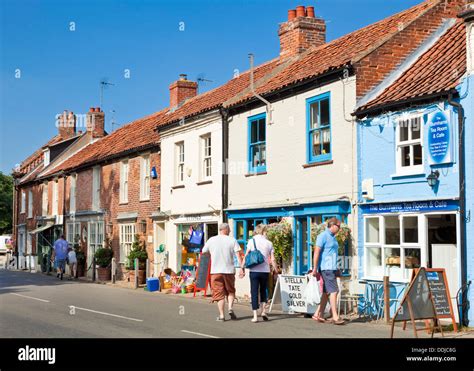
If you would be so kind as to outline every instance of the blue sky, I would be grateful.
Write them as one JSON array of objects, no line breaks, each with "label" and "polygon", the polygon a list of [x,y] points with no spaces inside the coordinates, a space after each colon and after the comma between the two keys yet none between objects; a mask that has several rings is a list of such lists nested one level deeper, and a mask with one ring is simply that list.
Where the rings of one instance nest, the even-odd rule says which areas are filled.
[{"label": "blue sky", "polygon": [[[232,78],[235,69],[242,71],[248,68],[248,52],[254,53],[256,65],[279,55],[278,24],[286,20],[288,9],[293,9],[298,5],[315,5],[315,14],[327,20],[327,40],[331,40],[421,2],[421,0],[320,0],[316,1],[284,0],[90,0],[0,0],[0,171],[6,173],[56,134],[55,115],[65,109],[84,114],[91,106],[99,106],[99,82],[105,78],[115,85],[104,91],[103,109],[106,113],[106,128],[110,133],[112,116],[116,122],[114,129],[126,123],[159,110],[168,105],[169,97],[168,85],[182,73],[186,73],[189,79],[194,80],[199,76],[212,81],[201,83],[200,92],[211,89]],[[126,78],[127,69],[131,77]]]}]

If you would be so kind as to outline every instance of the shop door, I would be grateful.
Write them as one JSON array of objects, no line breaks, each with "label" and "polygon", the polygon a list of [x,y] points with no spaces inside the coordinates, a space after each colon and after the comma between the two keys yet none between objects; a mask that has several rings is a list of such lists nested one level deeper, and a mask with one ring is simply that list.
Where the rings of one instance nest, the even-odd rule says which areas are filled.
[{"label": "shop door", "polygon": [[155,277],[158,277],[158,273],[161,273],[167,266],[167,260],[166,262],[167,252],[165,242],[165,223],[161,223],[155,222],[154,225],[154,251],[155,249],[154,256],[154,267]]},{"label": "shop door", "polygon": [[296,262],[295,271],[297,275],[302,275],[307,273],[310,268],[310,238],[308,238],[308,223],[307,216],[303,218],[297,218],[296,223]]},{"label": "shop door", "polygon": [[446,273],[452,304],[455,314],[456,320],[458,320],[458,314],[456,308],[456,302],[455,298],[459,285],[458,274],[459,276],[458,263],[456,228],[456,214],[447,214],[428,217],[429,255],[429,265],[433,268],[444,268]]}]

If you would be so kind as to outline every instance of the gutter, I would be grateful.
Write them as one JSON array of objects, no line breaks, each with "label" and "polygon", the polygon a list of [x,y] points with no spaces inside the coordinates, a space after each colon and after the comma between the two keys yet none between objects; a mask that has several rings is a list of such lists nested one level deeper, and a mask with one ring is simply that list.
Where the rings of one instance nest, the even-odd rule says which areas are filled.
[{"label": "gutter", "polygon": [[221,208],[223,223],[228,221],[227,215],[225,211],[228,207],[228,157],[229,141],[229,129],[228,122],[229,112],[227,109],[220,107],[219,111],[222,118],[222,186],[221,197],[222,195]]},{"label": "gutter", "polygon": [[[461,250],[461,287],[465,287],[467,280],[467,271],[466,266],[467,262],[466,251],[467,246],[466,245],[466,200],[465,177],[465,153],[464,118],[464,109],[462,104],[453,100],[453,93],[450,93],[448,99],[448,103],[452,106],[458,109],[458,116],[459,136],[458,143],[459,153],[459,179],[460,193],[459,197],[460,211],[460,219],[461,223],[460,226],[461,242],[460,246]],[[462,305],[463,310],[461,314],[462,316],[462,321],[461,325],[468,326],[469,322],[468,315],[469,302],[467,305]]]}]

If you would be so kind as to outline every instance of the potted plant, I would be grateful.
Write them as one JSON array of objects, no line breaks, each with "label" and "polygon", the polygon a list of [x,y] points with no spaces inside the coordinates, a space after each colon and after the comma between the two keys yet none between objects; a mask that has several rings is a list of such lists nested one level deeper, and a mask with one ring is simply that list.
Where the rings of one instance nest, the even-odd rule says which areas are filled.
[{"label": "potted plant", "polygon": [[131,250],[127,258],[128,263],[126,267],[129,271],[129,276],[131,283],[135,278],[135,267],[134,265],[135,259],[138,259],[138,283],[143,285],[146,281],[145,273],[146,265],[146,260],[148,259],[148,255],[146,251],[145,242],[141,241],[139,235],[135,235],[135,238],[131,248]]},{"label": "potted plant", "polygon": [[113,256],[113,250],[107,247],[103,247],[98,249],[95,253],[95,260],[97,267],[98,273],[98,277],[99,281],[107,281],[111,279],[111,263]]},{"label": "potted plant", "polygon": [[291,261],[293,242],[292,231],[291,224],[284,220],[282,222],[269,224],[267,228],[267,238],[272,242],[274,249],[274,253],[275,257],[278,267],[278,271],[281,272],[284,264],[289,264]]}]

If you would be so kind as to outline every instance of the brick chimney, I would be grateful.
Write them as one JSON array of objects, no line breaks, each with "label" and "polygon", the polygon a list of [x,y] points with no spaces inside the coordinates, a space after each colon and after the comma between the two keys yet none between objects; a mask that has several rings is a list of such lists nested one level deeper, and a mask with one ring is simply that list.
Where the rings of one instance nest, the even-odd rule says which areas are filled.
[{"label": "brick chimney", "polygon": [[189,81],[187,79],[187,74],[180,74],[179,79],[173,83],[169,86],[170,94],[170,108],[175,108],[182,104],[185,100],[193,97],[197,95],[197,89],[198,85],[197,82]]},{"label": "brick chimney", "polygon": [[288,21],[280,24],[278,33],[280,40],[280,58],[285,58],[296,55],[303,52],[311,47],[316,47],[326,43],[326,25],[323,19],[315,16],[314,7],[310,6],[306,7],[302,6],[297,6],[296,9],[292,9],[288,11]]},{"label": "brick chimney", "polygon": [[99,107],[91,107],[87,115],[87,132],[91,133],[93,138],[102,138],[105,134],[105,116]]},{"label": "brick chimney", "polygon": [[64,140],[74,137],[76,133],[76,117],[73,112],[69,112],[66,110],[59,116],[57,126],[58,124],[58,133],[60,137]]}]

